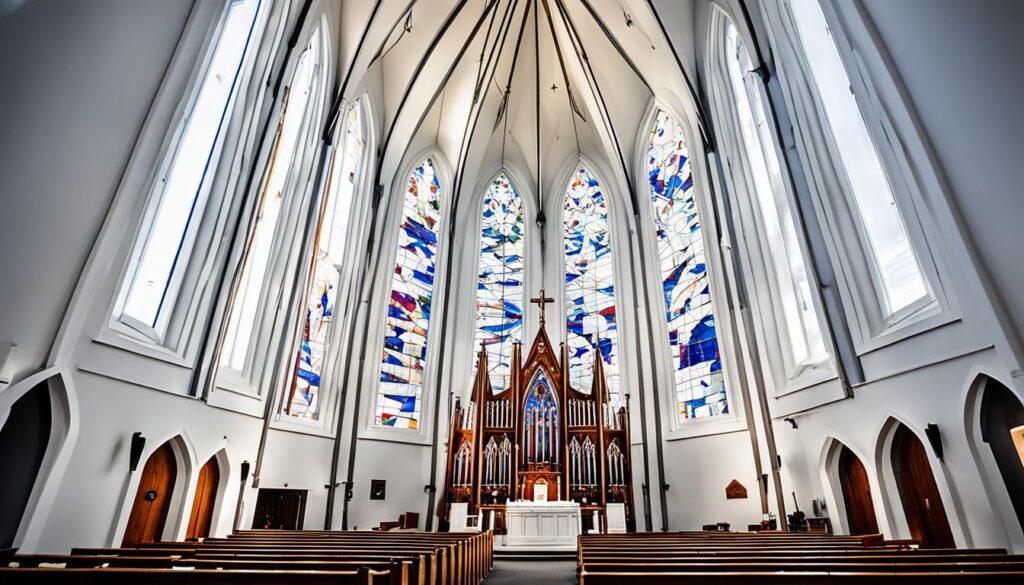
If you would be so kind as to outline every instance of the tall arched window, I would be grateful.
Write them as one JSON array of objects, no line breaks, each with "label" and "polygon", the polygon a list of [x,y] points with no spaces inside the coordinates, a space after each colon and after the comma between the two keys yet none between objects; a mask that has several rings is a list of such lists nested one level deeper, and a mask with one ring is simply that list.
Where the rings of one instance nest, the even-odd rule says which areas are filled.
[{"label": "tall arched window", "polygon": [[566,336],[569,355],[569,375],[571,386],[582,392],[589,393],[592,389],[595,357],[600,349],[610,398],[616,404],[619,400],[618,345],[611,237],[606,199],[599,183],[586,168],[580,165],[572,176],[564,194],[563,215],[565,278]]},{"label": "tall arched window", "polygon": [[285,98],[282,115],[271,158],[261,187],[255,227],[248,243],[241,276],[232,303],[228,326],[220,361],[227,369],[239,372],[250,372],[253,368],[254,343],[261,335],[261,309],[271,302],[266,295],[266,285],[272,281],[275,246],[286,238],[285,225],[279,219],[288,215],[285,211],[303,195],[301,187],[308,178],[304,172],[303,155],[315,133],[315,113],[321,104],[323,84],[321,77],[325,69],[322,31],[319,26],[313,31],[307,47],[299,57]]},{"label": "tall arched window", "polygon": [[711,17],[716,42],[708,54],[714,82],[712,92],[721,135],[722,151],[737,195],[735,208],[740,221],[740,240],[744,245],[752,276],[752,289],[768,335],[775,336],[766,349],[777,375],[777,390],[809,373],[826,367],[828,357],[812,289],[811,277],[800,242],[798,229],[770,123],[766,117],[759,77],[735,25],[720,8]]},{"label": "tall arched window", "polygon": [[433,161],[428,158],[413,170],[408,179],[398,240],[397,253],[387,311],[385,337],[379,387],[375,408],[375,426],[411,429],[419,429],[422,404],[422,396],[433,295],[441,213],[441,186]]},{"label": "tall arched window", "polygon": [[227,4],[209,51],[208,59],[197,80],[195,93],[184,98],[188,105],[177,128],[170,128],[169,135],[176,137],[167,149],[152,190],[150,207],[135,247],[129,269],[122,286],[116,315],[119,321],[157,340],[163,339],[182,285],[207,205],[234,105],[245,78],[246,64],[252,62],[253,47],[258,44],[262,0],[232,0]]},{"label": "tall arched window", "polygon": [[853,216],[870,265],[870,276],[877,284],[884,317],[891,323],[931,302],[933,297],[920,262],[915,252],[889,176],[873,140],[860,105],[851,88],[851,80],[818,0],[785,3],[792,18],[805,61],[837,156],[836,163],[844,172],[852,202]]},{"label": "tall arched window", "polygon": [[488,189],[483,202],[476,302],[476,321],[475,348],[486,346],[490,381],[493,392],[498,393],[508,388],[511,372],[511,351],[513,343],[521,341],[523,314],[524,219],[522,199],[503,172],[495,177]]},{"label": "tall arched window", "polygon": [[343,127],[342,149],[334,151],[329,168],[329,176],[316,236],[307,301],[303,307],[303,325],[289,397],[285,407],[285,414],[305,419],[318,420],[323,402],[321,389],[328,349],[340,327],[338,320],[343,317],[336,304],[341,286],[342,271],[349,243],[350,216],[353,202],[353,194],[364,153],[360,107],[358,103],[351,107],[342,121]]},{"label": "tall arched window", "polygon": [[729,412],[706,262],[701,221],[682,127],[670,114],[660,109],[656,114],[651,132],[647,156],[647,173],[649,179],[673,367],[678,420],[709,417]]}]

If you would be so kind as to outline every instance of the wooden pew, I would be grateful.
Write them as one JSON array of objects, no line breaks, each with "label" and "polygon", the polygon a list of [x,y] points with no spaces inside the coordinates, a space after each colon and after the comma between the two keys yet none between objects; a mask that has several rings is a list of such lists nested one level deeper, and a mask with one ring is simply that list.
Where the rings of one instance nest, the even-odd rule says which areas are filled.
[{"label": "wooden pew", "polygon": [[218,570],[188,570],[133,568],[111,568],[89,569],[65,568],[15,568],[1,567],[0,572],[0,582],[11,585],[47,583],[85,585],[300,585],[371,585],[390,584],[390,573],[366,569],[338,572],[314,572],[283,570],[278,571]]},{"label": "wooden pew", "polygon": [[[161,542],[116,549],[76,548],[70,555],[21,555],[0,561],[0,583],[55,580],[59,583],[223,583],[387,583],[391,585],[479,585],[492,567],[493,533],[442,534],[400,531],[391,533],[255,530],[223,538],[200,539],[186,542]],[[289,580],[296,575],[303,575],[301,579]]]},{"label": "wooden pew", "polygon": [[957,549],[927,550],[908,548],[908,542],[885,542],[880,535],[853,537],[772,533],[663,533],[636,535],[584,535],[578,539],[578,571],[580,584],[633,583],[640,585],[668,583],[748,584],[775,583],[815,584],[852,583],[1024,583],[1024,556],[1010,556],[1002,549],[961,550]]},{"label": "wooden pew", "polygon": [[988,584],[1019,585],[1024,577],[1022,572],[961,574],[953,573],[894,573],[886,574],[849,572],[845,573],[807,572],[780,573],[768,572],[730,573],[725,572],[713,573],[682,572],[647,574],[620,572],[597,573],[585,570],[580,574],[579,585],[619,585],[627,583],[641,585],[684,585],[689,584],[714,585],[900,585]]}]

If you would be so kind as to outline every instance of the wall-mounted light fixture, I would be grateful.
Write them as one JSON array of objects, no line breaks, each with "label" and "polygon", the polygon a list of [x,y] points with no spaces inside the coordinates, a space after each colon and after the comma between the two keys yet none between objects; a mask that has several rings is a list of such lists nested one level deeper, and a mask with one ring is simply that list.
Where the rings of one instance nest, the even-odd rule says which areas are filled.
[{"label": "wall-mounted light fixture", "polygon": [[928,423],[925,428],[925,434],[936,456],[940,460],[942,460],[944,452],[939,428],[937,424],[933,423]]},{"label": "wall-mounted light fixture", "polygon": [[143,451],[146,443],[146,439],[141,432],[136,432],[132,435],[130,447],[130,472],[135,472],[140,462]]}]

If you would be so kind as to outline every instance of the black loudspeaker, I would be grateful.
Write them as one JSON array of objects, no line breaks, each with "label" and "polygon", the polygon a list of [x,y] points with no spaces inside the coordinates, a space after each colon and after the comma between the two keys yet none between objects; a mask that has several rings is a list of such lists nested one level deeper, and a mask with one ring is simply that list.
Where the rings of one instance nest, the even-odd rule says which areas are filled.
[{"label": "black loudspeaker", "polygon": [[130,450],[130,471],[132,472],[136,471],[141,458],[141,456],[145,446],[146,440],[140,431],[132,434]]},{"label": "black loudspeaker", "polygon": [[938,425],[933,423],[928,423],[925,428],[925,434],[937,458],[941,460],[943,459],[943,448],[940,431]]},{"label": "black loudspeaker", "polygon": [[241,483],[245,483],[249,475],[250,469],[250,463],[247,461],[243,461],[241,465]]}]

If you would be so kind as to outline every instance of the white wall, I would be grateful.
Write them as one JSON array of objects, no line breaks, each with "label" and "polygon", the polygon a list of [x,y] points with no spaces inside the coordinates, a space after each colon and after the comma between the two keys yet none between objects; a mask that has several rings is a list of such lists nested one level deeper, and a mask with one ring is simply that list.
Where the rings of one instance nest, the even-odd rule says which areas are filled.
[{"label": "white wall", "polygon": [[74,289],[190,11],[192,2],[151,0],[100,0],[93,2],[42,0],[25,3],[13,12],[0,15],[0,78],[5,89],[0,95],[0,176],[4,177],[0,192],[0,250],[0,300],[0,344],[17,343],[5,372],[16,381],[43,366]]},{"label": "white wall", "polygon": [[1021,202],[1021,137],[1024,132],[1024,113],[1020,109],[1018,97],[1024,93],[1024,77],[1012,74],[1020,68],[1024,44],[1019,28],[1024,19],[1024,4],[1014,0],[985,0],[977,3],[952,0],[864,0],[864,7],[889,55],[940,163],[968,235],[967,239],[976,246],[976,260],[993,282],[994,292],[1008,309],[1018,336],[1024,328],[1024,303],[1020,303],[1024,282],[1024,258],[1018,253],[1024,208]]},{"label": "white wall", "polygon": [[[51,395],[68,418],[57,425],[16,543],[26,552],[67,552],[71,546],[119,546],[145,459],[166,441],[172,439],[180,467],[164,538],[184,538],[199,468],[215,454],[221,465],[221,481],[212,532],[221,536],[231,531],[242,461],[255,462],[262,426],[260,417],[213,406],[188,395],[197,352],[191,347],[178,357],[155,351],[138,351],[104,337],[113,295],[142,201],[148,194],[148,177],[219,5],[181,0],[102,0],[95,2],[37,0],[0,14],[0,78],[5,88],[0,97],[0,173],[5,178],[0,197],[0,271],[7,276],[0,283],[0,345],[18,343],[5,372],[14,382],[0,391],[0,421],[41,370],[59,381]],[[322,527],[332,442],[329,438],[276,431],[269,437],[263,485],[310,489],[306,525]],[[137,473],[129,475],[129,444],[134,431],[148,439]],[[249,489],[242,522],[250,522],[256,493]],[[329,2],[317,8],[333,23],[337,21],[336,6]],[[286,31],[290,33],[301,2],[292,2]]]}]

